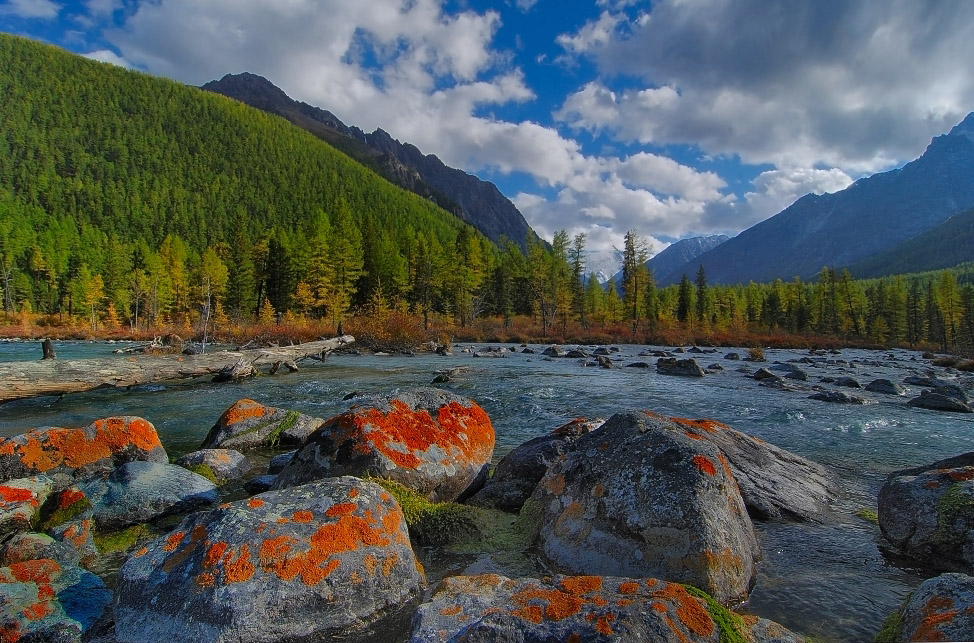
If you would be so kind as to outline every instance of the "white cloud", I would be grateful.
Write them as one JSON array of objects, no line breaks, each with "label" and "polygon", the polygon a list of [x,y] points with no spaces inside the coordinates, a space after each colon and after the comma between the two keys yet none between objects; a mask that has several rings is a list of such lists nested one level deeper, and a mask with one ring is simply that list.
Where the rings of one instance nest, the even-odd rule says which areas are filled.
[{"label": "white cloud", "polygon": [[82,54],[83,56],[96,61],[108,63],[125,68],[132,69],[133,67],[130,63],[110,50],[102,49]]},{"label": "white cloud", "polygon": [[800,197],[810,193],[819,194],[837,192],[851,185],[853,181],[848,175],[836,168],[827,170],[817,169],[798,168],[790,170],[773,170],[763,172],[752,181],[755,191],[746,193],[745,197],[750,208],[755,214],[755,219],[759,220],[776,213],[790,205]]},{"label": "white cloud", "polygon": [[0,5],[0,15],[13,15],[21,18],[52,19],[56,18],[60,12],[62,6],[58,3],[51,0],[6,0],[8,1]]},{"label": "white cloud", "polygon": [[[565,123],[592,131],[607,131],[625,141],[698,144],[707,154],[737,156],[748,163],[771,163],[779,167],[837,167],[854,175],[873,172],[918,156],[931,137],[947,130],[974,107],[974,82],[967,65],[974,56],[974,43],[968,27],[974,23],[974,2],[947,0],[933,4],[901,0],[869,0],[841,4],[810,2],[769,5],[761,0],[660,0],[649,13],[633,14],[610,10],[558,41],[569,54],[591,56],[603,75],[570,95],[556,115]],[[644,86],[612,92],[611,79],[628,74],[644,79]]]},{"label": "white cloud", "polygon": [[96,16],[103,16],[108,15],[122,8],[123,4],[122,0],[86,0],[85,5],[89,13]]},{"label": "white cloud", "polygon": [[522,11],[526,12],[535,6],[538,0],[516,0],[516,6]]}]

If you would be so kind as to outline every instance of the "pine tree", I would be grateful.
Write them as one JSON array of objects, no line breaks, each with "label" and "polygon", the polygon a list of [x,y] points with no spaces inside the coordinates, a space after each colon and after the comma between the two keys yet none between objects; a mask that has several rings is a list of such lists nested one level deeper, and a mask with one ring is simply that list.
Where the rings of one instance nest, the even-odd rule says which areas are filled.
[{"label": "pine tree", "polygon": [[677,312],[677,319],[681,322],[687,322],[690,316],[690,312],[692,309],[692,286],[686,274],[684,272],[679,285],[679,294]]}]

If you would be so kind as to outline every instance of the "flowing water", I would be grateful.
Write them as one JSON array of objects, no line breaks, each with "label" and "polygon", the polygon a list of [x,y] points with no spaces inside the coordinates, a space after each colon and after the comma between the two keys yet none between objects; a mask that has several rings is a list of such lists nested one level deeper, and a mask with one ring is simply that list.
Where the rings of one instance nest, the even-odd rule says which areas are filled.
[{"label": "flowing water", "polygon": [[[890,471],[974,450],[974,417],[912,408],[904,403],[920,389],[909,385],[906,398],[852,391],[876,402],[863,406],[831,404],[808,399],[809,392],[787,392],[763,387],[746,374],[736,371],[746,363],[722,359],[731,348],[713,354],[693,355],[703,367],[718,362],[725,370],[700,379],[663,376],[650,369],[621,368],[613,370],[583,367],[579,360],[513,353],[502,359],[477,358],[458,352],[453,358],[430,355],[407,356],[331,355],[325,363],[303,362],[301,371],[231,384],[171,383],[15,402],[0,406],[0,435],[12,435],[39,426],[82,426],[97,418],[113,415],[139,415],[154,423],[169,454],[176,455],[196,449],[223,410],[242,397],[323,417],[342,411],[350,404],[341,400],[349,392],[381,393],[428,384],[436,370],[462,366],[468,369],[444,387],[476,400],[488,413],[497,433],[495,461],[516,446],[575,417],[605,418],[622,409],[649,409],[666,415],[712,418],[831,467],[845,492],[836,508],[835,521],[825,525],[755,524],[763,553],[753,594],[742,610],[770,618],[798,631],[828,640],[870,640],[887,614],[924,578],[923,572],[895,565],[880,554],[878,527],[854,513],[861,508],[875,509],[877,492]],[[853,376],[864,384],[879,376],[901,383],[906,375],[926,373],[930,364],[913,352],[844,350],[827,364],[800,364],[815,385],[821,376]],[[56,345],[59,359],[108,356],[118,345],[95,342],[61,342]],[[38,343],[0,342],[1,361],[37,359],[41,350]],[[611,357],[617,365],[655,359],[637,356],[644,346],[622,346]],[[768,350],[766,367],[808,355],[805,351]]]}]

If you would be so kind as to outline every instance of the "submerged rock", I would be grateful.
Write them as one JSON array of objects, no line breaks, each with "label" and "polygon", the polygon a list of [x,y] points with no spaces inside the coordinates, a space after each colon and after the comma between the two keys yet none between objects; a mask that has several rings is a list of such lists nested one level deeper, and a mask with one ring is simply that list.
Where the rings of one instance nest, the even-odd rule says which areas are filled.
[{"label": "submerged rock", "polygon": [[963,574],[949,573],[925,581],[908,597],[889,625],[893,631],[887,631],[889,641],[974,641],[974,578]]},{"label": "submerged rock", "polygon": [[494,508],[509,512],[517,513],[532,494],[537,484],[544,476],[550,464],[568,452],[580,436],[601,425],[601,420],[593,423],[581,418],[560,427],[549,434],[532,439],[509,452],[497,465],[482,489],[473,496],[468,502],[473,505]]},{"label": "submerged rock", "polygon": [[7,438],[0,438],[0,482],[42,474],[54,479],[56,486],[63,487],[75,480],[109,471],[127,462],[139,460],[157,462],[168,462],[168,457],[152,424],[139,417],[112,417],[98,420],[83,428],[47,428],[35,429],[23,434]]},{"label": "submerged rock", "polygon": [[106,478],[94,478],[77,485],[91,504],[95,522],[98,528],[111,530],[157,519],[165,516],[189,512],[216,502],[218,498],[215,485],[205,478],[176,465],[142,462],[131,462],[117,469]]},{"label": "submerged rock", "polygon": [[880,491],[878,501],[878,515],[881,532],[897,553],[907,556],[933,568],[951,571],[974,571],[974,451],[927,465],[895,472],[890,475]]},{"label": "submerged rock", "polygon": [[[682,643],[738,640],[796,642],[804,639],[765,619],[744,619],[721,607],[699,590],[655,579],[588,576],[557,576],[543,581],[531,578],[512,579],[494,574],[475,576],[455,576],[444,579],[430,602],[421,606],[416,616],[410,642],[415,643],[439,643],[443,641],[490,641],[496,643],[510,643],[530,641],[644,641]],[[761,634],[774,631],[774,637]]]},{"label": "submerged rock", "polygon": [[440,389],[420,388],[394,395],[362,399],[346,412],[332,418],[313,434],[278,475],[273,488],[280,489],[327,477],[349,475],[387,478],[419,492],[434,502],[454,501],[471,486],[490,461],[494,449],[495,434],[488,415],[473,401]]},{"label": "submerged rock", "polygon": [[4,641],[29,641],[58,643],[80,642],[83,635],[102,617],[111,601],[111,592],[98,576],[74,566],[63,565],[50,558],[15,563],[0,569],[0,637]]},{"label": "submerged rock", "polygon": [[155,641],[234,641],[240,643],[290,641],[333,640],[370,642],[388,640],[405,629],[425,586],[425,579],[411,548],[403,515],[396,501],[376,484],[344,476],[282,491],[273,491],[189,516],[168,535],[156,540],[130,556],[120,571],[114,599],[115,631],[119,643]]},{"label": "submerged rock", "polygon": [[528,502],[540,513],[539,545],[544,556],[560,569],[571,573],[661,578],[694,584],[723,602],[745,598],[750,589],[759,552],[752,526],[736,483],[724,457],[712,443],[691,437],[678,425],[641,411],[614,414],[599,430],[581,437],[570,455],[552,465]]},{"label": "submerged rock", "polygon": [[244,455],[233,449],[202,449],[185,455],[176,460],[175,464],[205,477],[216,484],[222,484],[230,480],[238,479],[245,475],[250,468],[250,464]]},{"label": "submerged rock", "polygon": [[868,403],[869,401],[862,397],[853,395],[840,391],[823,391],[809,396],[809,399],[832,403],[847,404],[852,404],[863,405]]},{"label": "submerged rock", "polygon": [[250,399],[240,399],[224,412],[212,428],[202,444],[201,448],[206,449],[217,447],[240,449],[250,449],[265,446],[295,446],[300,444],[324,423],[322,419],[305,415],[295,411],[266,406]]},{"label": "submerged rock", "polygon": [[706,373],[693,358],[679,360],[675,358],[661,358],[656,361],[657,372],[664,375],[684,376],[695,377],[703,377]]}]

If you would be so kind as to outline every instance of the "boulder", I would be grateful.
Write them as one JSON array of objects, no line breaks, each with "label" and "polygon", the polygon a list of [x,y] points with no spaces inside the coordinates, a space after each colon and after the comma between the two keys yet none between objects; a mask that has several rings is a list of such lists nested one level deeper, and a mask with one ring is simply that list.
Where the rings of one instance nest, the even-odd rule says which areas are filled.
[{"label": "boulder", "polygon": [[261,493],[270,490],[273,486],[273,484],[276,479],[276,475],[269,474],[265,475],[257,476],[247,481],[244,487],[247,492],[252,494]]},{"label": "boulder", "polygon": [[949,573],[925,581],[909,596],[897,614],[898,627],[894,626],[895,632],[889,632],[891,641],[974,641],[974,578],[963,574]]},{"label": "boulder", "polygon": [[912,406],[931,410],[970,413],[974,410],[970,405],[958,397],[945,392],[941,389],[924,389],[919,396],[912,399],[907,402],[908,406]]},{"label": "boulder", "polygon": [[780,379],[780,376],[773,373],[769,370],[762,367],[757,370],[752,377],[756,380],[775,379]]},{"label": "boulder", "polygon": [[730,352],[726,354],[725,353],[724,358],[725,360],[729,360],[736,361],[741,359],[739,353],[734,352]]},{"label": "boulder", "polygon": [[552,345],[544,350],[541,354],[547,357],[553,357],[560,358],[568,356],[568,352],[556,345]]},{"label": "boulder", "polygon": [[868,383],[865,388],[866,391],[884,394],[901,396],[906,394],[906,391],[903,387],[888,379],[879,378]]},{"label": "boulder", "polygon": [[37,519],[41,505],[46,501],[53,489],[53,481],[45,476],[31,476],[33,477],[12,480],[0,485],[0,542],[13,534],[29,531]]},{"label": "boulder", "polygon": [[30,532],[18,534],[9,539],[0,549],[0,566],[5,567],[18,563],[46,558],[54,560],[62,566],[78,566],[80,558],[78,552],[73,548],[44,534]]},{"label": "boulder", "polygon": [[949,571],[974,571],[974,451],[927,465],[891,473],[878,494],[878,516],[881,532],[897,553],[907,556],[933,568]]},{"label": "boulder", "polygon": [[102,617],[111,601],[111,592],[98,576],[74,566],[63,566],[50,558],[15,563],[0,569],[0,641],[25,641],[60,643],[80,642],[83,635]]},{"label": "boulder", "polygon": [[635,368],[648,369],[651,367],[648,363],[640,361],[632,362],[624,365],[629,368]]},{"label": "boulder", "polygon": [[703,377],[706,373],[693,358],[684,359],[680,360],[675,358],[659,358],[656,363],[657,372],[664,375],[684,376],[695,377]]},{"label": "boulder", "polygon": [[601,425],[602,420],[592,423],[583,418],[579,418],[555,430],[547,435],[536,437],[517,447],[507,454],[497,465],[482,489],[469,499],[469,504],[515,513],[519,512],[527,499],[531,496],[537,484],[544,476],[550,463],[567,453],[580,436]]},{"label": "boulder", "polygon": [[56,486],[63,487],[75,480],[109,471],[126,462],[138,460],[157,462],[168,462],[168,457],[152,424],[139,417],[112,417],[98,420],[83,428],[47,428],[35,429],[23,434],[7,438],[0,438],[0,482],[42,474],[54,479]]},{"label": "boulder", "polygon": [[216,484],[220,484],[243,477],[250,468],[250,464],[244,455],[233,449],[202,449],[185,455],[176,460],[175,464],[205,477]]},{"label": "boulder", "polygon": [[693,584],[723,602],[744,599],[750,591],[758,549],[750,519],[726,460],[713,444],[689,436],[681,426],[650,414],[635,411],[614,414],[599,430],[580,437],[568,457],[553,463],[528,502],[540,514],[538,542],[542,553],[557,568],[571,573],[659,578]]},{"label": "boulder", "polygon": [[570,351],[565,355],[566,358],[581,359],[586,359],[589,357],[586,352],[580,349],[574,349]]},{"label": "boulder", "polygon": [[403,514],[394,499],[377,484],[343,476],[281,491],[273,491],[188,516],[168,535],[155,540],[130,556],[120,571],[114,597],[115,633],[119,643],[155,641],[234,641],[240,643],[288,641],[385,641],[406,630],[409,619],[425,588],[425,578],[411,548]]},{"label": "boulder", "polygon": [[835,385],[840,386],[851,388],[857,388],[859,389],[863,388],[860,382],[854,378],[846,376],[836,378]]},{"label": "boulder", "polygon": [[832,403],[849,404],[855,404],[860,405],[867,404],[869,401],[862,397],[853,395],[839,391],[823,391],[809,396],[810,399]]},{"label": "boulder", "polygon": [[528,347],[521,349],[521,354],[536,354],[535,350]]},{"label": "boulder", "polygon": [[263,405],[253,400],[245,398],[237,401],[222,414],[201,445],[203,449],[218,447],[240,449],[251,449],[260,447],[297,446],[324,423],[323,419],[305,415],[298,412]]},{"label": "boulder", "polygon": [[835,479],[825,467],[760,439],[743,433],[717,421],[708,419],[688,419],[675,417],[669,419],[684,430],[690,438],[709,442],[718,448],[728,463],[731,472],[739,487],[741,496],[751,517],[760,520],[786,520],[820,522],[825,521],[839,493]]},{"label": "boulder", "polygon": [[803,381],[807,381],[809,377],[807,372],[799,368],[794,368],[787,372],[784,376],[785,378],[794,380]]},{"label": "boulder", "polygon": [[204,477],[175,465],[145,462],[131,462],[118,468],[105,478],[93,478],[79,484],[78,488],[90,502],[96,526],[100,529],[113,530],[167,516],[193,511],[218,500],[216,486]]},{"label": "boulder", "polygon": [[47,533],[56,541],[74,550],[77,554],[81,567],[90,568],[98,561],[100,553],[94,542],[94,519],[86,515],[48,529]]},{"label": "boulder", "polygon": [[297,449],[276,455],[269,460],[267,474],[278,474],[290,461],[297,452]]},{"label": "boulder", "polygon": [[612,352],[608,348],[604,347],[598,347],[593,351],[593,355],[598,356],[608,356]]},{"label": "boulder", "polygon": [[[716,604],[699,590],[651,578],[631,578],[588,576],[557,576],[543,581],[531,578],[511,579],[494,573],[474,576],[456,576],[445,578],[430,601],[418,609],[410,641],[414,643],[438,643],[442,641],[491,641],[497,643],[536,641],[641,641],[681,643],[728,641],[760,641],[798,642],[804,639],[765,619],[743,619]],[[774,637],[760,635],[772,631]]]},{"label": "boulder", "polygon": [[915,386],[934,388],[937,388],[949,383],[934,376],[925,376],[911,375],[904,378],[904,383]]},{"label": "boulder", "polygon": [[306,442],[278,475],[273,488],[281,489],[326,477],[345,475],[381,477],[396,481],[422,494],[434,502],[454,501],[470,486],[491,460],[496,436],[489,417],[475,402],[446,391],[432,388],[421,388],[396,394],[362,399],[346,412],[330,419]]}]

